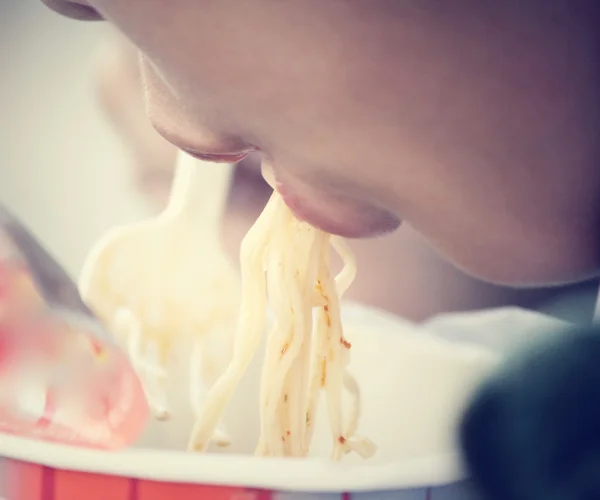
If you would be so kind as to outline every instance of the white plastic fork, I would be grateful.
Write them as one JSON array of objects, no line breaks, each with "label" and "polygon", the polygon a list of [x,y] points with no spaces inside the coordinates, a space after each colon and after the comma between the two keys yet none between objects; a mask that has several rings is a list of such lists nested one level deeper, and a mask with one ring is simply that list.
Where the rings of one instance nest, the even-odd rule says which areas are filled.
[{"label": "white plastic fork", "polygon": [[[195,416],[199,415],[205,392],[215,381],[229,360],[239,305],[240,285],[238,273],[222,251],[219,227],[234,166],[202,162],[180,151],[168,207],[157,218],[114,229],[97,243],[84,264],[79,283],[80,294],[86,303],[126,345],[133,365],[143,380],[148,401],[157,419],[168,419],[170,415],[166,392],[167,368],[175,343],[183,337],[191,346],[190,375],[190,403]],[[230,442],[221,426],[213,437],[221,446]],[[209,348],[210,339],[215,338],[221,351],[221,360]]]}]

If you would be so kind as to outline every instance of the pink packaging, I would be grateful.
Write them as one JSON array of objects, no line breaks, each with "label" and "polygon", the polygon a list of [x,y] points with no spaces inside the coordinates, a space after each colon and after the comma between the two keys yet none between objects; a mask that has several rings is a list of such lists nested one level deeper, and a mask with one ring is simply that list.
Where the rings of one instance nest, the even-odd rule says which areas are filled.
[{"label": "pink packaging", "polygon": [[142,388],[126,357],[87,309],[79,301],[75,287],[68,277],[15,218],[0,207],[0,432],[73,445],[117,450],[134,442],[144,428],[147,417],[147,408]]}]

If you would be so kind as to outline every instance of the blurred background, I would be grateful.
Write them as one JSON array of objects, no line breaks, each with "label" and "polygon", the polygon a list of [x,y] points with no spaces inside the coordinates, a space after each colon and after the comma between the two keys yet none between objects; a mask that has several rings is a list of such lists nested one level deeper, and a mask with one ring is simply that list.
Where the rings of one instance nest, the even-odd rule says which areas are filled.
[{"label": "blurred background", "polygon": [[[87,253],[100,236],[113,226],[138,220],[155,212],[158,206],[136,183],[133,154],[108,120],[99,102],[97,68],[99,50],[112,33],[104,23],[82,23],[63,18],[47,9],[39,0],[20,0],[0,3],[0,199],[26,223],[73,276],[77,276]],[[377,306],[417,321],[442,312],[514,305],[532,308],[572,321],[589,322],[597,293],[597,282],[551,291],[514,291],[481,283],[464,275],[442,260],[406,225],[398,233],[376,241],[352,242],[361,270],[356,286],[351,289],[353,299]],[[230,229],[230,254],[234,255],[240,238],[260,209],[265,194],[260,192],[252,209],[230,210],[225,226]],[[139,136],[138,143],[152,143],[159,149],[164,147],[145,130]],[[113,99],[113,109],[121,109],[127,97]],[[168,178],[161,181],[168,188]],[[240,220],[240,213],[249,220]]]},{"label": "blurred background", "polygon": [[148,213],[149,206],[133,185],[129,153],[108,125],[99,109],[93,78],[94,57],[107,33],[107,26],[102,23],[81,23],[58,16],[37,0],[1,1],[0,8],[0,180],[0,200],[23,219],[71,274],[77,274],[87,253],[99,236],[114,225],[138,219]]}]

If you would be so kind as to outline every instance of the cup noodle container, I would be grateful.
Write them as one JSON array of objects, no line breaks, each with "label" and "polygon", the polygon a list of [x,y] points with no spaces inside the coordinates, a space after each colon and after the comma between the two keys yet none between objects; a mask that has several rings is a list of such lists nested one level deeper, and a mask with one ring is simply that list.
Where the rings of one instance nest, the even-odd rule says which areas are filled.
[{"label": "cup noodle container", "polygon": [[257,392],[261,358],[257,355],[224,418],[235,443],[227,450],[200,455],[184,452],[192,421],[187,406],[184,357],[175,362],[172,377],[172,420],[166,423],[150,422],[136,447],[121,451],[99,451],[30,440],[11,436],[0,436],[1,472],[1,497],[7,500],[313,500],[363,499],[430,500],[475,500],[479,498],[469,482],[461,465],[455,439],[461,413],[476,384],[494,367],[508,349],[561,323],[537,314],[515,309],[503,309],[440,317],[421,325],[415,325],[380,312],[348,304],[344,309],[345,333],[353,346],[351,368],[361,386],[363,398],[363,414],[358,433],[372,439],[379,447],[375,456],[367,461],[348,454],[340,464],[328,461],[331,439],[328,434],[325,404],[321,403],[311,458],[301,460],[260,458],[251,456],[258,434]]}]

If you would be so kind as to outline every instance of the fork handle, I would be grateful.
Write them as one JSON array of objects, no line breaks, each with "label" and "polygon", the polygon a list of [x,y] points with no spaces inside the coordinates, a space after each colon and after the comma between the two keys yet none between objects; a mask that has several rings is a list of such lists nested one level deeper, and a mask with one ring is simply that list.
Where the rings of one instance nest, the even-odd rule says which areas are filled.
[{"label": "fork handle", "polygon": [[228,194],[228,189],[234,168],[232,164],[224,164],[214,163],[198,160],[180,150],[177,162],[169,202],[161,217],[169,219],[176,219],[186,222],[192,222],[195,226],[202,225],[204,230],[218,231],[218,229]]}]

